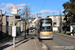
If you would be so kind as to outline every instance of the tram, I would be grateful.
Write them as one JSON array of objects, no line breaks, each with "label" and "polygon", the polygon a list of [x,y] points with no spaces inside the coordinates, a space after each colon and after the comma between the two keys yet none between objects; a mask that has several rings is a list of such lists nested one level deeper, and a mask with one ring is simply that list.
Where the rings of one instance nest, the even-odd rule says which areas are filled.
[{"label": "tram", "polygon": [[36,36],[40,39],[53,39],[53,30],[52,23],[52,19],[50,18],[41,18],[37,20],[35,25],[36,27]]}]

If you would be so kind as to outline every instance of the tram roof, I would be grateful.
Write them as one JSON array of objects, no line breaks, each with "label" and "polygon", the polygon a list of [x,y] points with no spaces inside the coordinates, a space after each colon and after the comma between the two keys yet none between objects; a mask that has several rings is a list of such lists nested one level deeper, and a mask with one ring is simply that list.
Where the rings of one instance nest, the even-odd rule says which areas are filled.
[{"label": "tram roof", "polygon": [[48,19],[46,20],[50,19],[53,20],[50,18],[40,18],[36,21],[40,21],[42,19],[46,19],[44,20]]},{"label": "tram roof", "polygon": [[39,18],[42,19],[52,19],[50,18]]}]

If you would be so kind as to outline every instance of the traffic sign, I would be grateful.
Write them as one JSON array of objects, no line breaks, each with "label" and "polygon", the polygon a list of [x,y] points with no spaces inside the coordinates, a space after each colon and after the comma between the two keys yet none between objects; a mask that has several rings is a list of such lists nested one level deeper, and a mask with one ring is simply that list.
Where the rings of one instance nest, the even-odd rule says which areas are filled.
[{"label": "traffic sign", "polygon": [[11,8],[17,8],[17,6],[11,6]]},{"label": "traffic sign", "polygon": [[16,26],[12,26],[12,37],[16,37]]},{"label": "traffic sign", "polygon": [[19,15],[15,15],[15,20],[21,20],[21,16]]},{"label": "traffic sign", "polygon": [[11,6],[11,14],[17,14],[17,6]]}]

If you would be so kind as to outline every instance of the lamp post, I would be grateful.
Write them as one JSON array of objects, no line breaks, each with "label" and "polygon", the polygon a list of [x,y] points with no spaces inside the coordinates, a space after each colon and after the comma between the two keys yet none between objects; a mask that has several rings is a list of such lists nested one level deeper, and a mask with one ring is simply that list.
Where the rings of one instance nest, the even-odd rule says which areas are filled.
[{"label": "lamp post", "polygon": [[61,10],[59,10],[60,12],[60,24],[59,31],[61,34],[62,28],[62,21]]}]

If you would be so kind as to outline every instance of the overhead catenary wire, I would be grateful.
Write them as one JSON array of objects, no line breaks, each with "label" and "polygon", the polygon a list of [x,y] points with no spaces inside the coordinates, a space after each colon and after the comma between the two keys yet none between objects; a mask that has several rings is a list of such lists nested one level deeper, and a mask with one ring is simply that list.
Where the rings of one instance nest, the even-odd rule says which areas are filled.
[{"label": "overhead catenary wire", "polygon": [[[46,1],[47,0],[44,0],[44,2],[40,9],[40,12],[43,7]],[[39,14],[40,14],[42,13],[37,13],[36,12],[37,18]]]},{"label": "overhead catenary wire", "polygon": [[[60,6],[57,10],[56,8],[57,11],[63,6]],[[69,2],[68,0],[67,2]]]},{"label": "overhead catenary wire", "polygon": [[[40,11],[41,11],[46,1],[47,0],[44,0],[44,2],[40,9]],[[57,9],[55,10],[57,11],[61,8],[63,7],[61,6]],[[67,2],[69,2],[68,0]],[[37,14],[38,14],[38,13],[37,12]]]},{"label": "overhead catenary wire", "polygon": [[46,1],[47,0],[45,0],[43,4],[40,9],[40,12],[43,7]]}]

